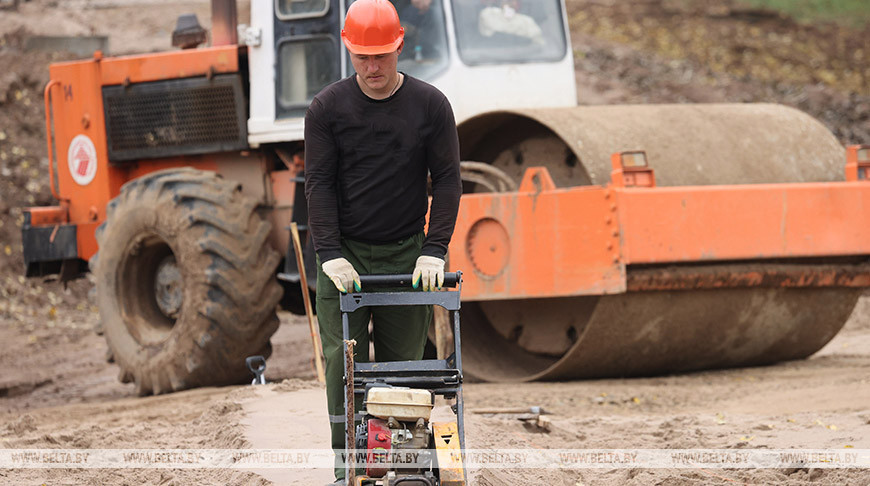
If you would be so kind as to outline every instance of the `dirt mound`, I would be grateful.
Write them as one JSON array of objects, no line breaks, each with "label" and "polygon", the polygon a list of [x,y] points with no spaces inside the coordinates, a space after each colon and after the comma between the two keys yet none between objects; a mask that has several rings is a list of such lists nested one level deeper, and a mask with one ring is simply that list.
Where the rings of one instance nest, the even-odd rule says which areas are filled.
[{"label": "dirt mound", "polygon": [[[19,28],[23,28],[35,35],[60,36],[104,36],[108,38],[108,54],[116,55],[171,50],[171,35],[179,15],[190,13],[196,14],[201,25],[208,30],[210,26],[210,0],[63,0],[29,0],[21,3],[17,10],[0,13],[0,32],[11,32]],[[247,0],[238,0],[239,23],[248,23],[249,4]]]},{"label": "dirt mound", "polygon": [[572,31],[587,34],[654,51],[675,59],[685,59],[709,66],[715,71],[728,73],[738,78],[750,78],[768,82],[801,85],[823,84],[842,91],[870,95],[870,68],[868,64],[870,23],[862,31],[832,23],[801,24],[776,11],[745,7],[737,0],[695,1],[640,0],[605,2],[594,0],[573,0],[569,2]]},{"label": "dirt mound", "polygon": [[52,284],[48,285],[40,279],[25,279],[20,230],[23,220],[22,207],[55,205],[49,186],[47,149],[45,139],[45,126],[43,89],[48,80],[48,65],[52,62],[67,60],[67,55],[24,51],[23,45],[29,33],[24,28],[0,36],[0,66],[5,67],[0,74],[0,317],[7,317],[19,323],[27,322],[56,323],[59,315],[76,308],[83,310],[87,308],[87,281],[75,283],[67,288]]},{"label": "dirt mound", "polygon": [[635,0],[604,2],[597,0],[569,0],[568,4],[577,68],[579,97],[582,104],[721,102],[776,102],[797,108],[819,119],[845,144],[870,143],[870,49],[870,24],[861,32],[835,24],[803,25],[775,12],[740,7],[738,2],[725,0],[710,2],[691,1]]},{"label": "dirt mound", "polygon": [[[9,246],[21,217],[19,205],[45,205],[53,203],[47,180],[48,162],[46,154],[42,90],[48,79],[46,67],[52,60],[52,56],[45,54],[26,55],[23,51],[23,43],[27,33],[21,29],[0,37],[0,65],[5,66],[0,76],[0,177],[0,217],[3,221],[0,231],[1,240]],[[5,250],[0,256],[4,268],[9,264],[22,263],[19,257],[11,259]]]},{"label": "dirt mound", "polygon": [[[22,29],[0,36],[0,65],[5,66],[0,76],[0,165],[0,182],[2,189],[0,203],[0,216],[21,215],[16,206],[21,204],[44,205],[53,203],[48,183],[48,160],[46,156],[44,106],[42,92],[48,78],[47,65],[56,60],[63,60],[62,56],[43,53],[24,53],[23,45],[28,33]],[[0,235],[5,236],[15,229],[4,224],[0,229]]]}]

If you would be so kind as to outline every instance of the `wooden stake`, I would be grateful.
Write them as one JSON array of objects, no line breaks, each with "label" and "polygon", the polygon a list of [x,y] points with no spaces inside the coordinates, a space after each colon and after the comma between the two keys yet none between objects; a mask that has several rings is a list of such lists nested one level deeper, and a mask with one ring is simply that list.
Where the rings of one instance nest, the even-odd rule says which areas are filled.
[{"label": "wooden stake", "polygon": [[435,343],[437,354],[437,359],[446,359],[453,351],[452,329],[450,316],[448,311],[442,307],[435,305],[433,311],[434,311]]},{"label": "wooden stake", "polygon": [[314,314],[311,303],[309,294],[300,238],[297,223],[291,222],[290,229],[292,238],[298,267],[300,276],[300,281],[306,313],[309,323],[310,333],[314,350],[316,374],[319,382],[325,383],[325,375],[323,365],[322,347],[318,331],[314,319]]},{"label": "wooden stake", "polygon": [[[433,321],[435,328],[435,342],[437,359],[447,359],[454,350],[453,333],[453,327],[449,311],[440,306],[436,305],[433,308],[434,314]],[[445,267],[449,268],[449,263],[445,259]]]},{"label": "wooden stake", "polygon": [[355,425],[355,405],[354,382],[354,348],[356,341],[352,339],[350,340],[345,340],[345,372],[346,380],[345,387],[346,393],[345,397],[346,409],[346,429],[345,431],[347,440],[346,447],[346,451],[348,464],[346,472],[347,485],[355,485],[356,468],[355,453],[356,448]]}]

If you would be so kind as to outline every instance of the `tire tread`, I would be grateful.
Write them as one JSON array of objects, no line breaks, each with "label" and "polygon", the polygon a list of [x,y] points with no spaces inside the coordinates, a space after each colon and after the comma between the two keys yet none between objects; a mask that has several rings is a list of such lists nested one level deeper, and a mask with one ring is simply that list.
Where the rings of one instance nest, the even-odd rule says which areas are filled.
[{"label": "tire tread", "polygon": [[[281,257],[268,245],[272,225],[256,214],[257,202],[242,193],[237,183],[225,180],[213,173],[186,168],[155,172],[124,184],[119,195],[108,204],[106,220],[96,233],[100,249],[92,264],[98,276],[113,269],[104,267],[118,262],[100,262],[104,247],[115,244],[119,237],[112,229],[130,211],[137,207],[159,208],[157,219],[166,218],[165,214],[184,214],[177,232],[187,234],[201,266],[194,269],[195,280],[203,295],[188,310],[186,301],[169,339],[161,346],[168,348],[156,353],[147,349],[117,349],[107,331],[106,337],[121,369],[120,377],[132,379],[139,395],[166,393],[199,386],[232,384],[244,381],[249,374],[244,363],[244,358],[270,348],[269,339],[279,326],[275,310],[283,292],[274,275]],[[103,326],[126,326],[117,316],[103,316]],[[185,300],[189,296],[185,281]]]}]

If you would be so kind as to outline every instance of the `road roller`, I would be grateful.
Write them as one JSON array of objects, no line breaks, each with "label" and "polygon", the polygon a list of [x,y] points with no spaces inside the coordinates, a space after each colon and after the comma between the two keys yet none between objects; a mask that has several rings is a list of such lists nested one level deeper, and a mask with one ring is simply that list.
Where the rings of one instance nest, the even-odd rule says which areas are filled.
[{"label": "road roller", "polygon": [[[406,31],[398,70],[436,85],[451,101],[460,136],[464,193],[448,258],[449,269],[465,271],[463,302],[464,373],[477,379],[513,381],[647,375],[732,366],[752,366],[808,356],[829,341],[846,321],[868,280],[870,201],[867,147],[844,149],[823,125],[797,110],[770,104],[579,106],[573,55],[564,0],[433,0],[424,8],[407,0],[393,0]],[[102,328],[121,381],[134,383],[139,394],[158,394],[194,387],[247,381],[246,357],[271,353],[270,336],[278,329],[277,307],[303,314],[303,292],[314,293],[314,281],[302,281],[291,248],[288,224],[295,221],[307,242],[307,211],[301,183],[304,166],[303,119],[310,100],[327,85],[354,73],[339,36],[348,0],[250,2],[250,24],[239,25],[235,1],[213,0],[210,32],[191,14],[167,21],[174,47],[171,51],[120,56],[98,51],[89,59],[52,64],[44,93],[49,183],[56,205],[25,208],[22,235],[26,274],[68,280],[93,272]],[[313,278],[314,252],[307,243],[302,258]]]},{"label": "road roller", "polygon": [[806,114],[780,105],[651,105],[503,111],[477,116],[461,126],[463,156],[500,171],[499,176],[521,181],[517,190],[496,192],[498,176],[489,175],[489,185],[470,183],[449,254],[449,265],[473,270],[466,273],[464,328],[466,374],[485,380],[508,381],[636,376],[738,366],[753,366],[807,357],[827,343],[846,322],[870,276],[868,272],[868,147],[849,147],[848,154],[826,128]]}]

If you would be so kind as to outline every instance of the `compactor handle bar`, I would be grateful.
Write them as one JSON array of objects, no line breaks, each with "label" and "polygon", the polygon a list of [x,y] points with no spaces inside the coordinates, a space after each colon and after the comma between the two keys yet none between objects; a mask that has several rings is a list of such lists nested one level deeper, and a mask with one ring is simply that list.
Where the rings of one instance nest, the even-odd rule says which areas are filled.
[{"label": "compactor handle bar", "polygon": [[[412,274],[399,274],[393,275],[379,274],[377,275],[361,275],[360,279],[363,289],[369,287],[388,286],[395,287],[412,285]],[[444,287],[452,288],[456,287],[461,278],[461,272],[445,272],[444,281]]]}]

